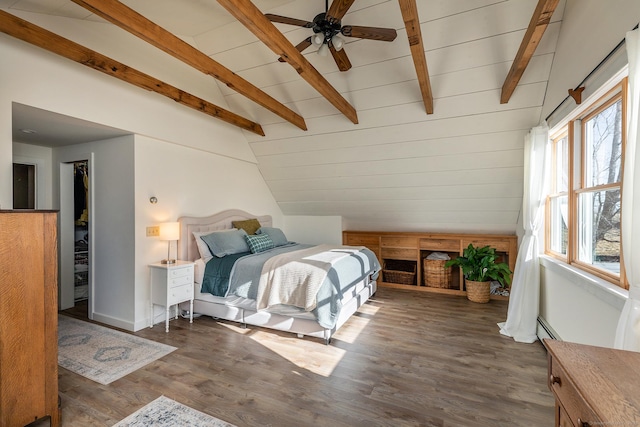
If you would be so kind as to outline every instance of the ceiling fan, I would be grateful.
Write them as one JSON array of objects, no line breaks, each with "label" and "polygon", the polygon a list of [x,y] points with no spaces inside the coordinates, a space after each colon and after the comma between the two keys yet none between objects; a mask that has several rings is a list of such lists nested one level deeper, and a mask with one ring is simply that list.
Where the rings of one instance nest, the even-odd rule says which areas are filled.
[{"label": "ceiling fan", "polygon": [[[344,41],[339,35],[357,38],[391,42],[397,37],[396,29],[388,28],[342,25],[341,20],[355,0],[333,0],[329,8],[329,0],[325,0],[325,11],[315,16],[312,21],[308,21],[271,14],[264,14],[270,21],[285,24],[298,26],[312,29],[314,34],[298,44],[296,48],[300,53],[312,45],[319,46],[318,55],[325,56],[330,51],[340,71],[348,71],[352,66],[346,53],[343,49]],[[279,62],[284,62],[284,58],[279,58]]]}]

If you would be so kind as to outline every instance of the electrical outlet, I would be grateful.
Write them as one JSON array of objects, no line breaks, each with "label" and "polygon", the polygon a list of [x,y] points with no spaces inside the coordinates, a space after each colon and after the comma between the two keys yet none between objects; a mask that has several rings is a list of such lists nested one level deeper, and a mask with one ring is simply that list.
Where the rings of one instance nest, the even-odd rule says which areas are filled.
[{"label": "electrical outlet", "polygon": [[159,226],[152,226],[146,228],[146,236],[149,237],[158,237],[159,235]]}]

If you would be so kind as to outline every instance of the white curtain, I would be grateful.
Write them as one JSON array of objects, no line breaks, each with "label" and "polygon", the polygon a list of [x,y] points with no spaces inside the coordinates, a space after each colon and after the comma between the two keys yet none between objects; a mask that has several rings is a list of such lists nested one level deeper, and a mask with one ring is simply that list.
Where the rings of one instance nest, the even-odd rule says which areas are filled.
[{"label": "white curtain", "polygon": [[626,34],[626,45],[629,64],[629,89],[627,142],[626,140],[622,201],[622,244],[626,274],[630,286],[629,291],[629,297],[624,306],[618,323],[614,345],[615,348],[640,351],[640,266],[638,259],[640,252],[640,152],[637,148],[640,141],[639,129],[640,113],[640,30],[637,29]]},{"label": "white curtain", "polygon": [[510,295],[506,322],[498,323],[501,334],[512,337],[515,341],[531,343],[537,340],[536,332],[539,309],[539,296],[540,282],[538,236],[544,217],[546,190],[546,174],[548,138],[549,129],[545,123],[532,129],[525,138],[524,184],[523,207],[523,224],[525,232],[519,248]]}]

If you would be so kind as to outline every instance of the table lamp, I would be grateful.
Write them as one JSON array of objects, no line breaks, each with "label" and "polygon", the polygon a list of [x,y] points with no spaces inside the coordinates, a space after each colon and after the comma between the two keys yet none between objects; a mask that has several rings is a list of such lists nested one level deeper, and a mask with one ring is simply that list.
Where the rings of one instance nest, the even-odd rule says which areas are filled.
[{"label": "table lamp", "polygon": [[159,224],[159,236],[161,240],[168,241],[168,253],[167,258],[161,261],[162,264],[172,264],[176,262],[176,258],[172,259],[170,255],[171,242],[179,240],[180,232],[180,226],[178,222],[168,222]]}]

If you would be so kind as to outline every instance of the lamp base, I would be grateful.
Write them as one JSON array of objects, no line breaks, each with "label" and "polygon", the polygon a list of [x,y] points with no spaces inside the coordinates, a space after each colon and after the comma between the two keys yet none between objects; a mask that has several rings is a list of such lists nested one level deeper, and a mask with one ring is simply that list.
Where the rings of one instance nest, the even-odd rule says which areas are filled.
[{"label": "lamp base", "polygon": [[162,261],[161,259],[161,264],[174,264],[176,263],[176,259],[163,259]]}]

